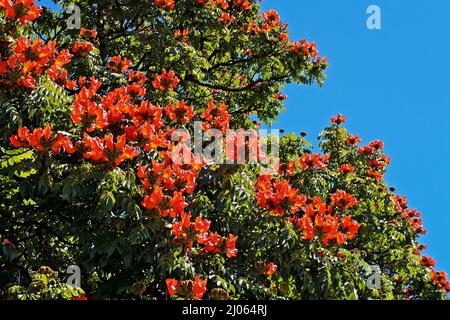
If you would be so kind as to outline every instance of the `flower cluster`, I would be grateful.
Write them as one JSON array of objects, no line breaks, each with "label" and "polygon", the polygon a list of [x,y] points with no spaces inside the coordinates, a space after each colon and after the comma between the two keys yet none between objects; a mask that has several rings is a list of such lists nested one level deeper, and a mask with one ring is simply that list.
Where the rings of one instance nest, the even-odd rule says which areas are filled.
[{"label": "flower cluster", "polygon": [[345,142],[346,142],[347,145],[358,145],[361,141],[361,140],[358,135],[348,135]]},{"label": "flower cluster", "polygon": [[350,194],[346,193],[346,192],[341,190],[337,190],[335,193],[330,196],[330,198],[333,203],[336,207],[340,208],[345,211],[346,210],[353,206],[354,206],[359,202]]},{"label": "flower cluster", "polygon": [[[67,134],[54,133],[49,125],[29,131],[26,127],[19,128],[16,134],[10,137],[11,144],[16,148],[32,148],[38,152],[45,152],[51,155],[65,153],[79,156],[96,164],[117,167],[125,161],[139,157],[142,151],[157,153],[158,157],[146,163],[139,164],[137,175],[142,180],[143,197],[142,206],[150,212],[154,212],[163,218],[172,218],[172,233],[175,242],[182,242],[186,249],[190,249],[195,241],[200,247],[199,253],[225,254],[228,258],[236,257],[238,251],[236,247],[237,237],[231,234],[227,238],[209,230],[210,222],[200,217],[191,222],[191,215],[185,212],[187,205],[186,196],[192,194],[196,187],[196,178],[204,163],[202,159],[194,159],[193,153],[187,153],[190,158],[178,163],[173,163],[172,152],[177,146],[171,139],[171,134],[177,125],[187,124],[195,115],[193,108],[182,101],[173,101],[162,107],[155,105],[144,99],[146,92],[145,85],[147,78],[139,71],[128,70],[132,62],[119,56],[110,58],[106,66],[111,72],[128,74],[128,83],[106,92],[102,88],[103,83],[94,77],[80,77],[77,82],[68,79],[67,71],[61,68],[65,64],[73,57],[66,51],[55,56],[54,43],[44,45],[38,40],[32,44],[26,38],[20,38],[13,50],[15,57],[26,69],[23,73],[40,74],[44,68],[50,66],[47,72],[51,80],[71,90],[77,86],[74,97],[71,120],[83,137],[74,142]],[[204,129],[217,128],[225,131],[231,118],[225,105],[221,103],[217,108],[211,101],[205,111],[199,116],[204,122]],[[180,81],[174,72],[163,70],[162,74],[156,75],[152,85],[156,88],[165,91],[173,91]],[[200,299],[206,289],[206,280],[197,279],[193,285],[192,291],[194,299]],[[73,52],[82,56],[92,50],[90,42],[77,42],[72,48]],[[81,36],[95,37],[95,31],[81,30]]]},{"label": "flower cluster", "polygon": [[[240,164],[245,164],[245,163],[258,161],[262,162],[267,161],[267,156],[266,151],[263,146],[261,136],[259,131],[255,130],[250,130],[238,129],[240,130],[227,132],[227,134],[224,142],[225,144],[225,157],[226,161],[234,161]],[[226,115],[222,118],[226,119],[228,118]],[[228,126],[228,124],[224,122],[224,126]]]},{"label": "flower cluster", "polygon": [[113,71],[117,73],[123,73],[131,67],[131,61],[127,59],[126,58],[122,60],[121,56],[110,57],[107,67],[109,68]]},{"label": "flower cluster", "polygon": [[193,107],[186,105],[184,101],[179,102],[175,104],[171,103],[168,104],[166,109],[165,111],[171,120],[178,122],[182,124],[185,124],[191,120],[194,116]]},{"label": "flower cluster", "polygon": [[256,197],[260,207],[280,216],[285,216],[290,223],[297,225],[302,232],[305,239],[309,240],[313,240],[316,235],[321,237],[324,244],[328,245],[331,240],[335,240],[337,245],[341,245],[348,240],[352,240],[355,236],[360,226],[351,216],[340,216],[334,213],[336,208],[345,211],[357,204],[357,200],[351,195],[341,190],[337,190],[334,194],[330,195],[331,205],[324,202],[321,197],[314,197],[310,199],[305,195],[299,193],[297,189],[293,188],[287,180],[279,180],[266,175],[262,175],[255,186],[256,190]]},{"label": "flower cluster", "polygon": [[329,155],[325,155],[321,156],[320,154],[310,154],[306,153],[301,156],[299,160],[300,166],[303,170],[325,169],[327,167],[327,163],[329,159]]},{"label": "flower cluster", "polygon": [[161,8],[162,9],[170,11],[174,9],[175,7],[175,0],[154,0],[155,4]]},{"label": "flower cluster", "polygon": [[296,213],[306,202],[306,196],[299,193],[297,189],[293,188],[287,180],[274,179],[268,175],[261,175],[258,179],[256,186],[256,198],[260,207],[272,212],[277,215],[292,214]]},{"label": "flower cluster", "polygon": [[432,281],[436,283],[440,291],[441,290],[443,292],[450,292],[450,283],[447,279],[447,274],[443,271],[437,272],[434,270],[432,270]]},{"label": "flower cluster", "polygon": [[266,32],[270,32],[273,28],[281,26],[281,22],[279,14],[274,10],[272,9],[262,14],[262,17],[264,20],[262,24],[262,29],[266,31]]},{"label": "flower cluster", "polygon": [[423,255],[420,259],[420,264],[424,266],[430,267],[434,267],[435,265],[435,260],[433,258]]},{"label": "flower cluster", "polygon": [[[300,218],[294,217],[292,220],[303,232],[304,239],[313,240],[316,235],[321,236],[322,242],[327,246],[331,240],[335,240],[337,245],[342,245],[348,240],[353,240],[356,234],[359,229],[360,225],[357,221],[353,220],[351,216],[340,216],[333,213],[333,205],[327,205],[321,198],[316,196],[308,200],[308,204],[305,209],[303,214]],[[335,194],[330,197],[333,198]]]},{"label": "flower cluster", "polygon": [[[395,195],[394,200],[395,207],[401,218],[408,223],[409,223],[412,228],[416,233],[421,234],[426,234],[426,230],[423,229],[423,225],[421,217],[421,213],[414,209],[408,208],[407,200],[405,196]],[[394,223],[398,224],[398,219],[394,219]]]},{"label": "flower cluster", "polygon": [[182,242],[187,250],[192,249],[194,240],[204,248],[200,250],[200,253],[212,253],[216,254],[225,253],[228,258],[236,257],[238,251],[236,248],[237,237],[231,234],[226,238],[219,236],[217,232],[212,233],[209,229],[211,222],[199,216],[193,221],[191,221],[191,214],[181,213],[181,220],[175,220],[172,225],[172,234],[177,242]]},{"label": "flower cluster", "polygon": [[92,52],[93,48],[93,44],[87,41],[78,41],[74,43],[72,47],[72,52],[82,57],[86,56],[88,53]]},{"label": "flower cluster", "polygon": [[187,38],[189,34],[189,29],[182,29],[184,30],[177,29],[175,32],[175,37],[180,39],[183,40],[187,39]]},{"label": "flower cluster", "polygon": [[197,241],[200,244],[204,246],[204,251],[207,253],[212,253],[219,254],[224,252],[228,258],[232,258],[236,256],[238,251],[235,246],[236,246],[237,237],[231,234],[226,238],[219,236],[217,232],[212,233],[205,233],[198,236]]},{"label": "flower cluster", "polygon": [[446,292],[450,292],[450,283],[447,279],[447,274],[443,271],[435,271],[434,266],[435,268],[435,260],[432,258],[424,255],[420,257],[419,263],[423,266],[431,269],[431,278],[432,282],[436,283],[436,284],[440,291]]},{"label": "flower cluster", "polygon": [[174,71],[171,71],[167,72],[164,68],[161,74],[156,74],[153,82],[152,83],[155,88],[160,90],[163,91],[173,91],[177,86],[179,82],[179,78],[177,77],[176,76]]},{"label": "flower cluster", "polygon": [[226,10],[232,7],[238,10],[249,10],[251,7],[251,2],[247,0],[197,0],[197,2],[203,6],[205,6],[209,4],[213,6],[221,8],[222,10]]},{"label": "flower cluster", "polygon": [[[294,41],[292,42],[288,40],[287,24],[281,22],[280,15],[276,10],[271,9],[262,13],[259,19],[252,19],[248,20],[247,24],[241,27],[241,31],[258,37],[261,35],[280,41],[284,46],[286,52],[293,52],[295,56],[299,56],[304,61],[311,63],[324,69],[328,66],[326,57],[319,57],[319,53],[314,42],[308,42],[305,38],[298,42]],[[252,8],[252,2],[248,0],[196,0],[201,6],[215,8],[219,9],[219,21],[227,27],[237,19],[238,15]],[[154,0],[154,3],[163,10],[172,11],[176,7],[176,0]],[[176,29],[175,36],[179,41],[185,42],[188,34],[187,30]],[[248,48],[243,52],[247,55],[252,55],[252,49]],[[156,84],[154,88],[158,88]]]},{"label": "flower cluster", "polygon": [[315,58],[319,53],[314,42],[309,43],[306,39],[303,39],[299,42],[293,42],[292,47],[292,51],[297,55],[300,53],[307,56],[310,55]]},{"label": "flower cluster", "polygon": [[[376,180],[382,180],[385,169],[390,163],[390,158],[382,153],[384,145],[382,141],[377,140],[370,142],[367,146],[359,147],[357,151],[368,165],[366,173],[368,177],[374,178]],[[355,137],[347,137],[347,144],[353,144],[359,142],[359,138]]]},{"label": "flower cluster", "polygon": [[67,136],[60,134],[53,134],[51,126],[48,125],[44,128],[35,128],[32,133],[25,127],[19,128],[17,134],[10,137],[10,141],[12,145],[16,148],[28,148],[32,147],[39,152],[43,152],[47,150],[51,150],[55,154],[59,154],[61,151],[61,149],[70,154],[74,153],[76,150],[73,145],[71,141]]},{"label": "flower cluster", "polygon": [[237,237],[231,234],[226,238],[219,236],[217,232],[213,233],[209,231],[209,226],[211,225],[211,221],[204,219],[199,215],[194,221],[191,221],[191,214],[181,213],[181,220],[175,220],[172,225],[172,234],[177,242],[182,242],[187,250],[191,249],[194,241],[204,247],[199,252],[219,254],[225,253],[228,258],[232,258],[236,256],[238,252],[236,245]]},{"label": "flower cluster", "polygon": [[276,266],[273,262],[269,262],[268,264],[267,262],[265,274],[268,276],[271,276],[275,274],[277,270],[277,264]]},{"label": "flower cluster", "polygon": [[219,106],[216,106],[213,101],[209,101],[207,109],[201,114],[201,118],[206,121],[202,123],[202,129],[204,130],[215,129],[219,129],[223,133],[225,133],[229,126],[229,123],[231,119],[230,115],[227,111],[228,107],[224,104],[220,104]]},{"label": "flower cluster", "polygon": [[[98,52],[91,40],[97,36],[97,31],[81,28],[77,42],[66,45],[70,50],[58,50],[55,42],[23,37],[9,42],[2,39],[2,54],[7,53],[6,57],[0,56],[0,85],[34,88],[40,76],[44,76],[68,91],[73,99],[70,115],[70,130],[58,131],[49,125],[39,128],[20,127],[9,139],[14,148],[32,148],[42,158],[71,163],[75,161],[87,163],[103,172],[110,170],[136,170],[141,184],[133,196],[143,209],[143,219],[154,219],[161,223],[160,233],[165,232],[170,239],[162,250],[178,250],[182,247],[185,259],[198,255],[223,255],[229,258],[236,258],[238,237],[230,233],[225,236],[211,230],[211,221],[192,212],[197,212],[193,199],[200,172],[206,165],[205,159],[184,148],[183,138],[175,142],[171,135],[180,127],[190,129],[192,120],[203,119],[202,130],[226,132],[232,119],[227,106],[216,100],[221,89],[212,89],[205,109],[193,99],[177,101],[176,96],[190,90],[177,86],[181,83],[174,71],[165,69],[148,79],[143,72],[131,70],[132,62],[120,56],[112,56],[99,68],[102,81],[91,75],[76,77],[63,68],[73,60],[90,58]],[[295,227],[311,247],[322,246],[317,252],[324,253],[323,245],[339,251],[337,257],[344,258],[344,248],[335,248],[355,239],[360,228],[359,213],[365,202],[362,195],[361,203],[348,191],[345,183],[353,183],[354,173],[363,172],[368,181],[375,183],[382,180],[389,158],[383,154],[383,142],[374,141],[358,149],[359,137],[345,134],[341,146],[351,150],[337,160],[329,149],[327,155],[304,153],[282,165],[277,177],[260,175],[255,186],[257,204],[269,214],[262,216],[272,223],[272,219]],[[320,59],[315,43],[304,40],[297,42],[289,42],[286,27],[275,10],[269,10],[256,19],[248,19],[242,30],[250,37],[280,41],[286,55],[299,61],[326,63],[325,58]],[[251,150],[261,160],[267,159],[259,143],[259,133],[255,130],[249,138],[243,130],[227,136],[227,159],[247,163],[245,157]],[[253,6],[249,0],[196,0],[199,5],[215,9],[214,16],[227,27],[235,21],[242,21],[240,14]],[[168,295],[178,298],[201,300],[207,291],[207,279],[196,275],[193,280],[165,279]],[[32,0],[0,0],[0,15],[23,24],[36,19],[42,10]],[[399,220],[418,234],[425,234],[419,212],[408,208],[405,197],[395,196],[393,200]],[[450,289],[445,273],[434,271],[434,259],[419,254],[424,247],[413,244],[419,263],[431,273],[431,278],[442,292]],[[277,264],[260,262],[259,274],[267,283],[278,272]],[[170,28],[178,41],[186,41],[190,34],[194,40],[197,30],[184,28],[178,23]],[[243,88],[255,84],[250,76],[244,72],[233,76],[234,83]],[[176,0],[154,0],[154,4],[164,10],[175,10]],[[332,130],[338,133],[338,126],[346,122],[346,118],[340,114],[332,118]],[[286,96],[271,90],[271,100],[281,104]],[[242,48],[242,55],[249,60],[257,48]],[[5,238],[2,245],[15,248],[12,242]],[[242,245],[247,241],[246,234],[242,234],[239,239]],[[312,188],[308,187],[317,179],[322,179]],[[190,271],[198,273],[202,268],[194,267]],[[180,163],[172,156],[179,153]],[[324,183],[326,178],[333,179],[331,183]],[[217,260],[225,261],[222,256],[216,256]],[[351,155],[355,155],[358,161],[352,161]],[[228,296],[227,291],[216,296]],[[284,261],[276,260],[281,267]],[[196,113],[197,107],[203,111]],[[176,272],[177,268],[169,267]]]},{"label": "flower cluster", "polygon": [[91,159],[98,162],[112,162],[115,166],[119,166],[123,162],[126,160],[135,158],[139,155],[139,151],[136,149],[126,144],[126,136],[122,135],[117,137],[115,143],[113,134],[108,134],[104,135],[103,139],[96,137],[92,138],[86,132],[84,135],[84,143],[82,147],[83,151],[83,156],[87,159]]},{"label": "flower cluster", "polygon": [[92,39],[96,38],[98,33],[97,32],[96,30],[87,30],[87,29],[82,27],[80,30],[80,35],[81,37],[92,38]]},{"label": "flower cluster", "polygon": [[338,171],[343,174],[349,174],[354,172],[354,167],[350,164],[344,164],[339,167]]},{"label": "flower cluster", "polygon": [[69,80],[68,73],[68,71],[57,66],[53,66],[48,69],[47,72],[48,75],[50,80],[56,84],[62,87],[64,87],[70,90],[76,89],[75,88],[77,83],[73,80]]}]

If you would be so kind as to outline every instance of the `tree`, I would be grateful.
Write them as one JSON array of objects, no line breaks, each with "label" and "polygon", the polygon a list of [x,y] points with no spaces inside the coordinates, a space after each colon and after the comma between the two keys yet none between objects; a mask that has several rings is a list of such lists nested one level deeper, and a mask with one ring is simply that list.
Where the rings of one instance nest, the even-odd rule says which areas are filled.
[{"label": "tree", "polygon": [[[75,5],[81,7],[82,30],[67,30],[65,13],[37,7],[32,0],[1,0],[0,5],[1,29],[0,66],[0,146],[1,150],[0,231],[2,246],[0,287],[4,297],[33,298],[70,298],[78,293],[55,280],[56,288],[36,286],[45,273],[34,270],[57,270],[61,276],[69,265],[77,264],[82,269],[82,288],[88,297],[102,298],[179,299],[223,299],[274,298],[307,299],[406,298],[444,299],[449,288],[445,273],[434,271],[434,260],[422,255],[418,236],[424,232],[418,212],[408,207],[405,198],[393,194],[382,178],[390,159],[382,153],[383,145],[379,140],[359,148],[360,139],[342,126],[346,119],[340,115],[320,134],[322,154],[313,154],[305,137],[284,133],[279,142],[279,170],[272,175],[263,174],[264,163],[240,159],[244,164],[208,163],[176,133],[228,133],[225,141],[214,140],[238,150],[256,150],[258,159],[275,157],[271,150],[263,153],[258,121],[272,122],[283,109],[283,85],[290,83],[323,85],[327,63],[319,54],[314,43],[303,40],[295,42],[288,39],[287,27],[274,10],[262,13],[256,0],[61,1],[62,9]],[[380,269],[380,287],[367,286],[368,273],[374,265]],[[269,136],[264,141],[274,147],[276,138]],[[195,127],[195,121],[202,121],[200,128]]]}]

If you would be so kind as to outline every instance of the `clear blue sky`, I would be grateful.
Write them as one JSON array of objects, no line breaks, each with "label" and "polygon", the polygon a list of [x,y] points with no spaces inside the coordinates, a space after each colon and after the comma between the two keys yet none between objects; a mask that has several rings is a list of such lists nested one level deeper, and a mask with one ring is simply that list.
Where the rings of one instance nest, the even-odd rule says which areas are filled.
[{"label": "clear blue sky", "polygon": [[[450,39],[448,35],[448,24],[450,12],[450,0],[423,1],[361,0],[338,1],[334,0],[263,0],[263,10],[276,9],[287,24],[291,40],[299,40],[304,37],[317,43],[320,53],[327,56],[330,64],[327,74],[328,78],[323,88],[291,85],[287,87],[286,111],[273,126],[294,132],[307,131],[310,141],[316,141],[316,136],[329,122],[331,116],[340,112],[347,117],[347,127],[351,133],[358,133],[365,143],[375,139],[383,140],[386,146],[385,151],[392,159],[386,179],[390,185],[397,188],[397,192],[407,196],[410,206],[418,209],[423,215],[424,225],[428,232],[421,241],[429,246],[425,253],[436,259],[436,268],[450,273],[450,70]],[[366,27],[367,9],[373,3],[381,8],[382,30],[370,30]]]},{"label": "clear blue sky", "polygon": [[[291,39],[298,40],[305,38],[316,42],[321,53],[329,58],[328,78],[324,88],[291,85],[287,87],[286,113],[281,116],[274,127],[296,132],[307,131],[310,141],[314,142],[317,135],[328,123],[332,114],[343,113],[347,118],[347,127],[350,132],[359,134],[365,143],[375,139],[382,139],[386,145],[385,151],[392,159],[386,179],[398,192],[408,197],[410,206],[422,211],[425,228],[429,231],[421,240],[429,246],[425,253],[436,258],[436,268],[450,273],[450,80],[450,39],[448,35],[448,23],[450,12],[450,0],[423,1],[355,0],[338,1],[334,0],[263,0],[263,10],[276,9],[288,25]],[[382,30],[370,30],[366,28],[367,7],[373,3],[381,8]],[[50,0],[43,0],[40,4],[49,4]]]}]

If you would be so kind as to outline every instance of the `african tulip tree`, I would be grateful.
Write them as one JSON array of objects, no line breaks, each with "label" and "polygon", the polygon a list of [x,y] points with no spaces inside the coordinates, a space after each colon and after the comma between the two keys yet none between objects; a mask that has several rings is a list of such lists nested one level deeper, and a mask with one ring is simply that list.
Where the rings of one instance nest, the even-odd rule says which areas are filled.
[{"label": "african tulip tree", "polygon": [[[271,175],[263,174],[261,163],[225,164],[208,162],[194,150],[183,148],[179,163],[172,156],[184,141],[172,139],[178,128],[193,133],[194,123],[201,121],[200,130],[225,133],[232,129],[251,129],[258,135],[259,121],[270,122],[283,110],[283,86],[288,83],[323,85],[327,63],[311,41],[289,41],[287,27],[274,10],[262,13],[256,0],[206,0],[102,1],[76,0],[60,2],[63,9],[75,4],[81,8],[82,30],[69,30],[66,26],[67,15],[36,6],[33,0],[0,0],[0,145],[1,149],[0,234],[2,245],[0,284],[2,296],[29,298],[80,298],[80,292],[55,279],[70,265],[78,265],[83,273],[81,286],[88,298],[220,299],[277,298],[301,299],[410,298],[445,298],[449,287],[445,273],[434,271],[434,260],[420,254],[424,247],[417,240],[424,231],[418,211],[408,207],[406,199],[393,193],[382,179],[390,160],[383,152],[383,142],[375,141],[360,147],[360,139],[344,129],[345,117],[338,115],[320,136],[321,153],[313,153],[304,136],[283,135],[279,142],[279,169]],[[374,265],[380,267],[380,287],[367,287],[366,272]],[[55,280],[59,286],[36,291],[33,284],[44,276]],[[257,148],[262,157],[274,156],[247,141],[243,149]]]}]

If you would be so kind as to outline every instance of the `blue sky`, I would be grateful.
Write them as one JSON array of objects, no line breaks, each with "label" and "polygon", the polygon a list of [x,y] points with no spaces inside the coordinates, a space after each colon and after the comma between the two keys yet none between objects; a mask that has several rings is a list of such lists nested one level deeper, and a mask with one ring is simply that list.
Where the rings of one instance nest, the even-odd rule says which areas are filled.
[{"label": "blue sky", "polygon": [[[450,40],[448,36],[448,17],[450,13],[450,0],[422,1],[408,1],[376,0],[369,1],[355,0],[340,1],[330,0],[263,0],[263,10],[276,9],[287,24],[291,40],[307,39],[317,43],[320,53],[328,57],[330,66],[327,72],[328,78],[323,88],[292,85],[287,87],[286,111],[273,126],[294,132],[307,131],[310,142],[316,141],[316,136],[329,122],[331,116],[340,112],[347,117],[347,127],[350,132],[359,134],[365,143],[375,139],[382,139],[386,145],[385,151],[391,158],[391,164],[385,177],[389,184],[397,188],[397,192],[407,196],[410,206],[422,212],[425,227],[428,231],[421,241],[429,246],[425,253],[436,259],[436,268],[450,273],[450,92]],[[381,10],[382,30],[369,30],[365,24],[369,15],[365,12],[370,4],[378,5]]]},{"label": "blue sky", "polygon": [[[307,131],[310,141],[314,142],[321,129],[328,125],[331,116],[340,112],[347,117],[347,127],[350,132],[359,134],[365,143],[375,139],[384,140],[386,153],[392,158],[386,179],[390,185],[397,187],[397,192],[408,197],[410,206],[422,211],[425,228],[429,231],[421,240],[429,246],[425,253],[436,258],[436,268],[450,273],[450,169],[450,42],[448,36],[448,16],[450,12],[450,0],[414,1],[415,2],[384,0],[349,0],[345,1],[325,0],[263,0],[263,10],[276,9],[288,25],[291,39],[298,40],[304,38],[316,42],[322,55],[327,56],[330,66],[327,72],[328,78],[323,88],[292,85],[287,87],[286,111],[273,126],[294,132]],[[381,8],[382,30],[370,30],[366,27],[367,9],[373,3]],[[50,4],[49,0],[43,0],[40,4]]]}]

